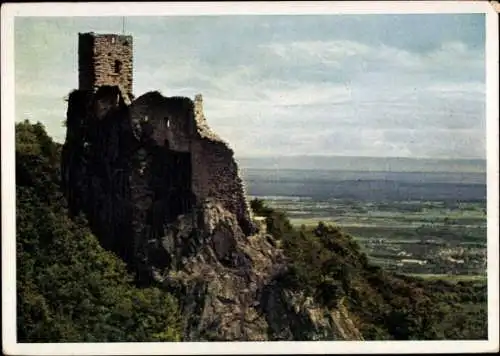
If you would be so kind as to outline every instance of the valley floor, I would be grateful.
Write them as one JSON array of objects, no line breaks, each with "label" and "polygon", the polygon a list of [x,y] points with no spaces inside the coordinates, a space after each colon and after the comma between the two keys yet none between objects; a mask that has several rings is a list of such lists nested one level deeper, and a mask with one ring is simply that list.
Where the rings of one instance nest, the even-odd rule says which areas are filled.
[{"label": "valley floor", "polygon": [[299,227],[303,225],[308,229],[312,228],[320,221],[340,226],[345,231],[354,236],[374,263],[399,273],[417,275],[424,278],[445,279],[450,281],[467,280],[486,280],[486,215],[484,202],[473,202],[453,203],[442,201],[415,201],[367,202],[345,199],[331,199],[322,201],[304,197],[288,197],[258,196],[271,207],[287,212],[293,224]]}]

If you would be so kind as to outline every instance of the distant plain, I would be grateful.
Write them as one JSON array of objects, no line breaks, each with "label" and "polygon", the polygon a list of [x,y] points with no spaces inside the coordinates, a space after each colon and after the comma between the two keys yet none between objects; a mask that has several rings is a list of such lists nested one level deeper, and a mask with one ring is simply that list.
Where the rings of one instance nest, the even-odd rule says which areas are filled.
[{"label": "distant plain", "polygon": [[[300,159],[242,159],[242,174],[247,186],[247,192],[251,197],[265,200],[271,207],[285,211],[295,226],[311,229],[320,221],[340,226],[345,231],[354,236],[374,262],[396,271],[408,274],[416,274],[424,278],[445,278],[451,281],[470,279],[484,279],[486,274],[486,183],[485,162],[480,160],[431,160],[380,158],[341,158],[313,159],[313,164],[304,161],[299,169]],[[324,169],[309,168],[315,165],[320,166],[322,161]],[[358,169],[368,161],[368,169]],[[266,163],[272,165],[263,168]]]}]

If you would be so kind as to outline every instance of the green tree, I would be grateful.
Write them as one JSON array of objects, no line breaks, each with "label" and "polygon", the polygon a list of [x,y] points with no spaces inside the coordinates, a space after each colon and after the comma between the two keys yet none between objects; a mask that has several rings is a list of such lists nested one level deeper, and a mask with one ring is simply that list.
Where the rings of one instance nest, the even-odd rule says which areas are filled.
[{"label": "green tree", "polygon": [[182,325],[180,320],[177,301],[170,294],[156,288],[139,289],[132,284],[133,278],[128,274],[125,264],[118,257],[102,248],[83,217],[69,219],[64,198],[60,192],[59,163],[60,145],[53,142],[42,125],[25,122],[16,125],[16,218],[18,330],[19,342],[51,342],[176,341],[180,339]]},{"label": "green tree", "polygon": [[250,206],[255,215],[261,216],[266,218],[266,227],[267,231],[271,234],[277,239],[282,239],[288,234],[293,233],[293,227],[290,221],[287,216],[284,212],[277,211],[273,209],[266,206],[263,200],[259,199],[254,199],[250,202]]}]

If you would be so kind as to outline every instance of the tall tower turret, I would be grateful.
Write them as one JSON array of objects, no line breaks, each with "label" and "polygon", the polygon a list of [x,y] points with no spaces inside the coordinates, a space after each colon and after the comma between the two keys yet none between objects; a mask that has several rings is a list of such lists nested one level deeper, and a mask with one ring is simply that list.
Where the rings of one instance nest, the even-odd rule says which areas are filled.
[{"label": "tall tower turret", "polygon": [[79,89],[84,90],[94,90],[98,87],[104,85],[115,85],[120,87],[122,94],[131,99],[133,86],[133,47],[132,36],[112,34],[96,34],[91,32],[89,33],[79,33],[79,45],[78,49],[79,61]]}]

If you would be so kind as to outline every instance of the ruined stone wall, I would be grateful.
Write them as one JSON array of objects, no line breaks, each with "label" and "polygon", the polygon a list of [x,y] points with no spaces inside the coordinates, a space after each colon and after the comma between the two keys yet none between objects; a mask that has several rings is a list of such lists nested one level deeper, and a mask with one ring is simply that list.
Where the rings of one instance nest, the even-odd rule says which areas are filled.
[{"label": "ruined stone wall", "polygon": [[224,207],[236,215],[238,221],[246,234],[251,234],[253,230],[251,219],[251,212],[246,197],[245,187],[240,174],[237,163],[234,157],[234,153],[227,143],[223,140],[213,131],[209,127],[203,111],[203,97],[199,94],[195,96],[194,105],[194,110],[197,140],[192,144],[192,148],[194,160],[193,165],[193,189],[201,197],[205,199],[210,197],[222,203]]},{"label": "ruined stone wall", "polygon": [[131,120],[136,129],[137,135],[157,146],[161,147],[166,146],[171,150],[179,152],[191,152],[192,166],[192,191],[195,197],[196,205],[200,206],[208,199],[214,199],[220,202],[229,211],[235,214],[245,232],[249,233],[250,210],[246,201],[244,189],[232,149],[209,128],[203,113],[202,99],[201,95],[197,95],[194,102],[187,98],[173,97],[169,98],[163,97],[159,92],[150,92],[139,97],[130,105]]},{"label": "ruined stone wall", "polygon": [[[86,33],[84,34],[79,34],[78,49],[78,75],[79,89],[81,90],[94,91],[95,76],[94,45],[94,35]],[[69,108],[72,106],[68,106]]]},{"label": "ruined stone wall", "polygon": [[[71,213],[76,215],[83,212],[86,216],[94,233],[99,237],[103,246],[116,252],[128,262],[134,260],[133,252],[134,241],[130,224],[132,215],[131,205],[127,203],[129,199],[129,180],[130,150],[133,150],[135,145],[128,119],[128,108],[121,98],[118,87],[100,87],[97,92],[78,90],[71,93],[68,100],[67,123],[67,134],[63,149],[61,168],[63,185]],[[105,107],[98,103],[106,102],[107,111],[103,111]]]},{"label": "ruined stone wall", "polygon": [[193,134],[193,105],[191,100],[187,98],[174,97],[170,98],[163,97],[159,92],[150,92],[139,97],[134,101],[130,107],[131,117],[132,122],[137,131],[137,135],[153,140],[156,145],[161,146],[168,144],[170,149],[180,152],[189,152]]},{"label": "ruined stone wall", "polygon": [[[180,257],[195,253],[203,244],[196,239],[207,235],[206,227],[216,223],[207,206],[215,204],[237,223],[230,233],[213,233],[213,241],[220,259],[234,264],[242,258],[232,255],[235,239],[250,235],[253,231],[243,185],[232,149],[212,132],[206,124],[200,125],[203,114],[190,98],[174,97],[166,98],[157,92],[146,93],[127,106],[117,86],[101,86],[95,92],[91,90],[77,90],[69,96],[67,137],[63,149],[62,172],[66,195],[73,213],[85,212],[94,232],[106,248],[115,251],[135,268],[140,280],[147,280],[152,272],[170,268],[180,262]],[[176,241],[169,230],[180,215],[189,220],[195,234],[188,233],[189,243]],[[167,251],[165,245],[181,246],[179,251]]]},{"label": "ruined stone wall", "polygon": [[127,100],[132,97],[133,81],[133,49],[132,36],[125,36],[109,34],[101,34],[85,33],[79,35],[79,89],[86,90],[93,90],[100,86],[107,85],[114,85],[119,87]]},{"label": "ruined stone wall", "polygon": [[204,139],[193,143],[193,184],[195,193],[202,199],[210,198],[221,203],[224,208],[236,215],[237,219],[245,233],[249,234],[250,215],[248,210],[244,193],[242,181],[238,174],[238,168],[233,156],[233,151],[222,142],[208,140]]}]

